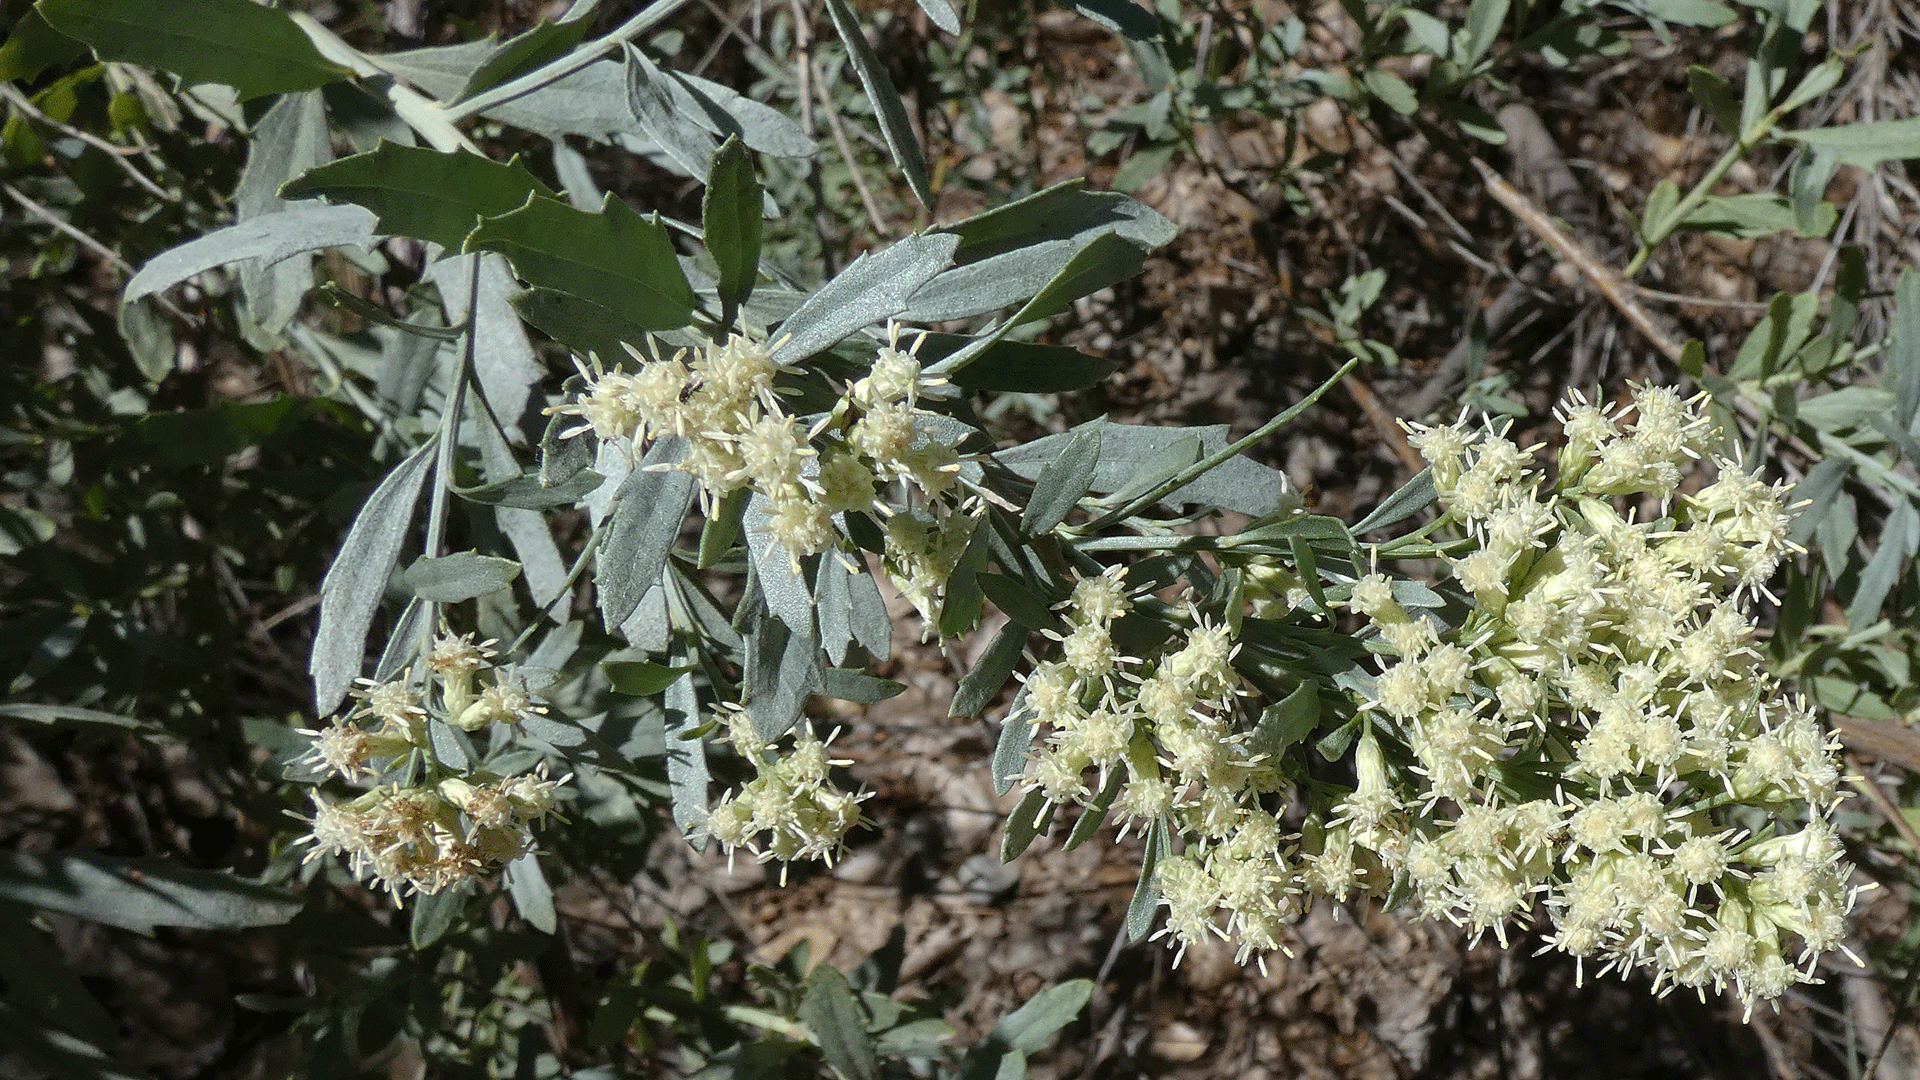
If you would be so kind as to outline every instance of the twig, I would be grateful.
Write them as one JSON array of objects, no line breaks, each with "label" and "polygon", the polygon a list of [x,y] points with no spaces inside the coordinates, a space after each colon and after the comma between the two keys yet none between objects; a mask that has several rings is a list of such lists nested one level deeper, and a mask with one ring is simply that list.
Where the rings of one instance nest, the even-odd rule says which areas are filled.
[{"label": "twig", "polygon": [[1867,776],[1859,760],[1852,752],[1843,753],[1843,759],[1850,771],[1848,781],[1867,798],[1881,818],[1897,832],[1908,844],[1916,859],[1920,859],[1920,837],[1877,783]]},{"label": "twig", "polygon": [[1405,434],[1395,422],[1393,417],[1380,403],[1377,397],[1359,376],[1356,375],[1345,382],[1347,388],[1375,428],[1390,445],[1401,462],[1410,472],[1417,472],[1426,467],[1426,463],[1410,445]]},{"label": "twig", "polygon": [[831,99],[816,58],[809,49],[805,57],[814,89],[823,107],[823,112],[837,147],[848,168],[850,177],[861,199],[871,225],[878,236],[884,239],[887,233],[883,216],[863,176],[848,139],[837,109]]},{"label": "twig", "polygon": [[445,107],[444,114],[449,122],[455,122],[540,90],[584,69],[665,19],[690,0],[655,0],[655,2],[603,37],[577,47],[571,52],[531,72],[489,89],[463,101]]},{"label": "twig", "polygon": [[180,202],[179,196],[166,190],[134,167],[126,157],[144,152],[137,148],[121,147],[90,133],[55,119],[40,110],[11,82],[0,82],[0,95],[27,116],[104,152],[137,184],[165,202]]},{"label": "twig", "polygon": [[1578,269],[1627,320],[1671,362],[1678,363],[1682,355],[1682,346],[1667,335],[1634,296],[1631,288],[1621,275],[1603,264],[1575,240],[1565,234],[1546,213],[1484,161],[1476,156],[1468,158],[1492,197],[1511,212],[1564,260]]},{"label": "twig", "polygon": [[23,193],[10,183],[0,182],[0,190],[3,190],[33,216],[37,217],[114,265],[130,276],[134,273],[135,268],[118,254]]}]

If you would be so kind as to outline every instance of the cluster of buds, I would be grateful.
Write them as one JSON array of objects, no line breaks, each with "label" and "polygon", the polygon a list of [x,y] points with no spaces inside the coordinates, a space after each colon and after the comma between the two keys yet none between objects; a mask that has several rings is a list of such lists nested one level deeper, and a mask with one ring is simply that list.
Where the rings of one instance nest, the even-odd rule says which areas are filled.
[{"label": "cluster of buds", "polygon": [[791,747],[782,754],[777,744],[765,741],[755,733],[748,713],[734,706],[722,711],[726,739],[743,758],[753,764],[757,774],[738,791],[725,796],[710,810],[705,830],[731,856],[745,847],[758,861],[816,859],[830,864],[843,848],[845,834],[863,821],[858,804],[866,797],[841,790],[831,781],[831,769],[852,764],[847,760],[830,758],[827,745],[804,720],[796,730]]},{"label": "cluster of buds", "polygon": [[1184,840],[1184,850],[1160,861],[1156,878],[1170,917],[1163,933],[1183,946],[1225,925],[1240,944],[1242,959],[1281,947],[1285,919],[1294,912],[1295,873],[1287,861],[1279,819],[1262,805],[1262,796],[1280,790],[1285,778],[1249,744],[1250,734],[1238,725],[1241,679],[1231,664],[1237,648],[1225,626],[1211,624],[1191,603],[1185,611],[1185,629],[1150,659],[1121,655],[1113,639],[1114,623],[1137,603],[1125,583],[1123,566],[1079,580],[1061,609],[1068,629],[1055,635],[1060,657],[1036,663],[1026,677],[1018,707],[1040,736],[1023,783],[1044,796],[1043,814],[1055,805],[1076,804],[1098,814],[1115,808],[1129,827],[1159,821]]},{"label": "cluster of buds", "polygon": [[831,410],[808,423],[786,411],[775,378],[801,372],[776,363],[772,345],[741,334],[705,346],[690,360],[685,350],[660,360],[629,344],[636,372],[580,366],[587,384],[578,400],[552,410],[578,416],[585,422],[565,434],[592,433],[635,454],[655,439],[672,436],[686,440],[680,460],[663,466],[693,474],[709,512],[728,494],[749,489],[765,508],[765,530],[797,567],[801,558],[843,548],[841,516],[866,512],[886,522],[888,571],[930,624],[935,623],[954,558],[954,536],[963,547],[976,517],[959,508],[960,458],[953,444],[928,422],[933,413],[920,407],[922,394],[945,385],[945,380],[923,374],[914,346],[901,350],[897,323],[867,374],[851,383]]},{"label": "cluster of buds", "polygon": [[305,863],[342,854],[355,877],[374,882],[399,897],[409,893],[430,894],[494,870],[532,849],[531,829],[555,814],[557,788],[566,781],[548,779],[543,766],[531,773],[505,777],[482,769],[454,769],[435,755],[429,729],[435,719],[468,732],[482,732],[496,725],[515,725],[543,712],[512,668],[492,666],[491,642],[477,643],[468,635],[439,637],[426,656],[427,677],[416,680],[411,669],[390,682],[361,681],[354,707],[321,729],[302,729],[312,748],[294,763],[319,779],[371,786],[355,799],[334,802],[315,789]]},{"label": "cluster of buds", "polygon": [[[1834,744],[1805,703],[1788,696],[1762,666],[1744,604],[1791,552],[1783,491],[1718,458],[1716,480],[1688,494],[1681,485],[1713,440],[1699,401],[1653,386],[1636,388],[1631,409],[1610,410],[1573,397],[1559,411],[1568,438],[1550,486],[1531,467],[1534,455],[1497,433],[1452,425],[1411,428],[1447,513],[1468,535],[1450,567],[1475,608],[1458,629],[1407,613],[1378,573],[1358,580],[1348,603],[1371,623],[1387,661],[1363,707],[1377,770],[1380,742],[1403,750],[1398,778],[1379,775],[1343,803],[1333,819],[1367,824],[1344,840],[1381,869],[1352,883],[1363,892],[1385,897],[1399,879],[1425,912],[1501,938],[1543,908],[1552,923],[1547,945],[1608,970],[1646,970],[1658,986],[1730,989],[1751,1002],[1774,998],[1812,975],[1820,953],[1842,947],[1854,895],[1829,816],[1840,799]],[[1735,826],[1730,813],[1745,806],[1767,823],[1751,833]]]}]

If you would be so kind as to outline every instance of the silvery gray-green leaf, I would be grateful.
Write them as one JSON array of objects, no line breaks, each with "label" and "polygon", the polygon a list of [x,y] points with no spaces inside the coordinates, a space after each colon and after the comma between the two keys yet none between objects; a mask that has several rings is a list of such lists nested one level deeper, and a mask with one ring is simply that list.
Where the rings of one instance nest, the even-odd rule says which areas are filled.
[{"label": "silvery gray-green leaf", "polygon": [[1021,528],[1024,533],[1035,536],[1047,533],[1064,520],[1092,484],[1101,453],[1101,426],[1094,424],[1076,429],[1058,457],[1042,467],[1022,515]]},{"label": "silvery gray-green leaf", "polygon": [[[1143,468],[1185,438],[1198,438],[1202,456],[1216,452],[1229,444],[1225,425],[1189,428],[1122,425],[1100,419],[1101,431],[1101,456],[1090,489],[1102,493],[1118,491],[1135,479]],[[1215,506],[1259,518],[1300,502],[1298,494],[1282,472],[1240,456],[1230,460],[1170,495],[1162,505],[1193,503]],[[995,460],[1020,476],[1036,480],[1046,464],[1062,453],[1073,432],[1055,434],[994,454]]]},{"label": "silvery gray-green leaf", "polygon": [[442,603],[455,603],[483,596],[507,587],[521,574],[520,564],[513,560],[466,551],[439,557],[424,557],[415,561],[403,574],[402,581],[422,599]]},{"label": "silvery gray-green leaf", "polygon": [[990,766],[990,770],[996,796],[1005,796],[1025,771],[1032,740],[1032,725],[1025,707],[1026,689],[1024,684],[1017,693],[1003,721]]},{"label": "silvery gray-green leaf", "polygon": [[449,325],[459,325],[469,320],[468,302],[476,263],[479,272],[477,310],[471,313],[470,333],[474,334],[473,373],[492,412],[513,436],[532,392],[531,387],[545,375],[511,299],[521,291],[502,255],[488,253],[445,258],[429,266],[426,274],[438,288]]},{"label": "silvery gray-green leaf", "polygon": [[40,853],[0,852],[0,899],[150,935],[157,926],[210,930],[232,930],[281,925],[301,909],[300,899],[225,872],[187,868],[164,857],[130,858],[78,851]]},{"label": "silvery gray-green leaf", "polygon": [[698,850],[705,851],[707,839],[702,828],[708,817],[710,779],[704,740],[690,735],[702,725],[695,684],[691,675],[685,675],[669,684],[665,693],[666,725],[665,757],[674,822],[686,837],[699,837],[694,842]]},{"label": "silvery gray-green leaf", "polygon": [[804,573],[795,570],[789,552],[774,541],[771,520],[771,505],[764,496],[756,493],[743,511],[742,528],[755,574],[768,609],[776,617],[798,632],[813,633],[815,602]]},{"label": "silvery gray-green leaf", "polygon": [[1433,503],[1437,496],[1431,470],[1429,466],[1423,469],[1378,505],[1350,530],[1355,536],[1397,524],[1413,516]]},{"label": "silvery gray-green leaf", "polygon": [[867,1030],[866,1014],[840,971],[830,963],[815,964],[807,979],[797,1013],[827,1062],[845,1080],[878,1080],[880,1073],[872,1039]]},{"label": "silvery gray-green leaf", "polygon": [[663,439],[648,450],[640,467],[632,470],[612,496],[606,538],[595,557],[594,581],[604,624],[611,631],[624,623],[659,577],[691,505],[695,487],[692,475],[674,469],[650,469],[645,466],[677,460],[681,449],[676,439]]},{"label": "silvery gray-green leaf", "polygon": [[372,212],[351,203],[326,206],[304,206],[267,214],[223,228],[170,249],[149,260],[129,281],[123,294],[123,304],[163,291],[209,269],[253,259],[261,267],[304,253],[331,247],[369,244],[374,240],[377,219]]},{"label": "silvery gray-green leaf", "polygon": [[642,50],[627,42],[624,47],[629,108],[644,134],[690,177],[705,184],[715,146],[713,136],[694,119],[698,110],[686,107],[690,101],[681,87],[667,78]]},{"label": "silvery gray-green leaf", "polygon": [[911,295],[949,264],[960,242],[957,236],[937,232],[906,237],[878,253],[862,254],[798,308],[780,327],[779,334],[789,339],[775,354],[782,362],[793,363],[823,351],[853,333],[904,311]]},{"label": "silvery gray-green leaf", "polygon": [[515,908],[531,927],[544,933],[551,934],[557,929],[557,917],[552,890],[534,852],[528,852],[518,857],[506,866],[504,874]]},{"label": "silvery gray-green leaf", "polygon": [[993,700],[1011,677],[1028,637],[1028,628],[1010,619],[996,634],[979,658],[958,683],[949,708],[949,717],[977,717]]},{"label": "silvery gray-green leaf", "polygon": [[824,688],[824,676],[817,642],[810,632],[792,632],[784,622],[773,618],[761,618],[746,639],[746,706],[756,735],[768,743],[781,738],[800,718],[807,698]]},{"label": "silvery gray-green leaf", "polygon": [[320,616],[308,669],[314,681],[316,712],[323,716],[333,712],[362,667],[367,632],[410,529],[420,492],[437,444],[437,437],[428,439],[389,472],[361,508],[321,586]]},{"label": "silvery gray-green leaf", "polygon": [[[250,140],[247,164],[234,195],[236,221],[245,221],[283,210],[288,205],[277,196],[280,185],[305,171],[331,159],[332,152],[326,124],[326,113],[319,91],[304,91],[281,96],[260,120]],[[245,261],[237,267],[241,285],[254,318],[266,332],[277,333],[293,318],[312,286],[312,258],[297,255],[267,265]]]}]

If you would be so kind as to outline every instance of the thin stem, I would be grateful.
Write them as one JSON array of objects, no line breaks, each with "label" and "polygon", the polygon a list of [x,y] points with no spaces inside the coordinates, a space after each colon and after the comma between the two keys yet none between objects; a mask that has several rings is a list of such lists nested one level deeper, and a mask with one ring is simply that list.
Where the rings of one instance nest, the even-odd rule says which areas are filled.
[{"label": "thin stem", "polygon": [[1254,446],[1296,418],[1356,367],[1359,362],[1357,358],[1348,360],[1327,380],[1299,401],[1243,438],[1187,467],[1121,507],[1075,529],[1066,530],[1069,534],[1082,535],[1134,515],[1197,479],[1206,473]]},{"label": "thin stem", "polygon": [[1762,116],[1752,127],[1746,130],[1682,199],[1665,214],[1659,222],[1643,222],[1643,239],[1640,247],[1621,275],[1629,280],[1643,268],[1653,252],[1711,193],[1713,189],[1741,159],[1770,134],[1784,114],[1778,106]]},{"label": "thin stem", "polygon": [[542,620],[564,601],[570,600],[572,592],[605,539],[607,519],[603,519],[602,523],[593,529],[581,551],[569,569],[565,582],[558,595],[543,608],[504,651],[502,655],[511,656],[528,643],[536,630],[542,625]]},{"label": "thin stem", "polygon": [[[464,344],[443,406],[436,459],[435,486],[430,507],[424,553],[429,558],[439,557],[444,537],[450,493],[455,484],[454,469],[460,419],[463,411],[467,380],[473,364],[476,342],[470,318]],[[479,259],[475,257],[470,278],[469,314],[477,310]]]},{"label": "thin stem", "polygon": [[161,200],[172,203],[180,202],[180,196],[168,191],[134,167],[126,157],[145,152],[137,148],[122,147],[83,130],[57,120],[37,108],[26,95],[10,82],[0,82],[0,95],[31,119],[45,124],[106,154],[137,184]]},{"label": "thin stem", "polygon": [[862,174],[837,109],[832,101],[816,58],[810,52],[805,58],[816,94],[820,97],[825,117],[837,148],[847,166],[851,180],[860,198],[876,236],[884,238],[887,234],[884,218]]},{"label": "thin stem", "polygon": [[446,107],[448,121],[457,121],[538,91],[584,69],[610,52],[655,26],[687,4],[691,0],[656,0],[656,2],[596,41],[576,47],[572,52],[526,74],[481,92],[466,100]]}]

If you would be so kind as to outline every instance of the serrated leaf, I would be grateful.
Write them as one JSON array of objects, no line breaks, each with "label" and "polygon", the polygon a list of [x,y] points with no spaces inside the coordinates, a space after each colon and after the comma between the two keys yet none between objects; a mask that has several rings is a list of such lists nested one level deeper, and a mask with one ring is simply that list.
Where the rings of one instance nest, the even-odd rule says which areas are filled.
[{"label": "serrated leaf", "polygon": [[631,42],[623,43],[628,106],[646,137],[689,176],[705,184],[714,148],[712,135],[696,119],[696,113],[681,106],[674,92],[679,87],[666,78],[649,57]]},{"label": "serrated leaf", "polygon": [[42,0],[35,8],[52,28],[91,47],[101,60],[130,62],[169,71],[187,84],[216,83],[233,87],[240,101],[260,96],[315,88],[351,76],[351,71],[325,60],[299,26],[284,12],[241,0],[168,0],[162,5],[149,0]]},{"label": "serrated leaf", "polygon": [[521,574],[520,564],[513,560],[467,551],[440,557],[423,557],[415,561],[402,575],[402,581],[424,600],[442,603],[456,603],[493,593],[508,587]]},{"label": "serrated leaf", "polygon": [[552,934],[557,928],[557,917],[552,890],[534,852],[526,852],[505,866],[505,879],[516,910],[529,925],[543,933]]},{"label": "serrated leaf", "polygon": [[693,665],[668,666],[646,661],[630,661],[606,660],[599,665],[608,679],[614,692],[626,695],[646,697],[661,693],[687,673],[695,669]]},{"label": "serrated leaf", "polygon": [[931,233],[908,237],[879,252],[862,254],[807,300],[780,326],[779,334],[789,339],[775,353],[783,363],[793,363],[825,350],[855,332],[904,311],[909,297],[950,263],[960,240],[951,234]]},{"label": "serrated leaf", "polygon": [[639,466],[631,471],[613,495],[605,540],[596,556],[595,585],[603,620],[609,632],[622,625],[638,605],[643,595],[657,583],[692,502],[695,484],[690,474],[674,469],[651,469],[646,466],[676,461],[681,448],[677,439],[662,439],[649,449]]},{"label": "serrated leaf", "polygon": [[1058,457],[1048,463],[1041,469],[1021,518],[1021,530],[1029,536],[1045,534],[1061,523],[1086,493],[1093,479],[1100,459],[1101,427],[1097,424],[1083,426],[1075,431]]},{"label": "serrated leaf", "polygon": [[415,508],[437,444],[436,437],[430,438],[393,468],[362,506],[321,586],[320,616],[308,669],[315,685],[316,714],[326,716],[337,707],[362,666],[368,629],[409,532]]},{"label": "serrated leaf", "polygon": [[717,290],[723,302],[734,307],[745,302],[752,292],[757,279],[763,224],[761,209],[763,190],[756,176],[751,156],[737,137],[729,137],[713,155],[702,207],[703,240],[718,269]]},{"label": "serrated leaf", "polygon": [[955,689],[948,715],[952,717],[971,717],[979,715],[1005,685],[1019,659],[1028,635],[1028,629],[1012,620],[1000,629],[976,662],[961,679]]},{"label": "serrated leaf", "polygon": [[376,149],[311,169],[281,188],[282,198],[322,197],[333,203],[352,203],[377,214],[379,232],[431,241],[456,254],[482,217],[506,214],[525,205],[531,196],[555,197],[536,176],[515,162],[501,163],[464,151],[446,153],[426,148],[401,146],[383,139]]},{"label": "serrated leaf", "polygon": [[530,285],[555,289],[608,308],[618,316],[646,329],[674,329],[684,326],[697,302],[663,226],[644,219],[609,193],[600,213],[586,213],[550,195],[535,194],[513,211],[485,219],[466,239],[468,249],[494,250],[506,255],[518,276]]},{"label": "serrated leaf", "polygon": [[853,13],[844,0],[825,0],[826,8],[866,95],[873,106],[876,119],[892,156],[920,205],[931,209],[933,201],[925,157],[914,133],[906,108],[885,68],[868,43]]},{"label": "serrated leaf", "polygon": [[281,925],[293,917],[303,905],[296,897],[224,872],[186,868],[169,859],[157,857],[129,858],[77,851],[39,853],[0,851],[0,899],[150,935],[156,926],[212,930],[230,930]]},{"label": "serrated leaf", "polygon": [[815,964],[808,976],[798,1010],[799,1019],[804,1023],[827,1062],[846,1080],[878,1080],[879,1068],[872,1040],[867,1031],[866,1014],[840,971],[827,962]]},{"label": "serrated leaf", "polygon": [[373,243],[377,221],[374,214],[357,205],[310,206],[266,214],[220,229],[156,255],[128,281],[122,300],[125,304],[162,291],[207,270],[245,260],[254,260],[257,266],[267,266],[304,253],[330,247],[361,246]]}]

